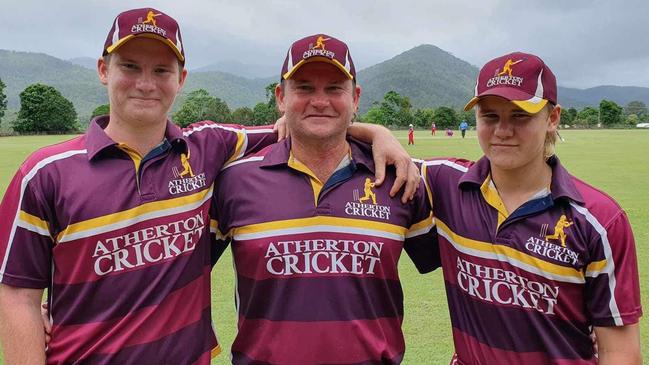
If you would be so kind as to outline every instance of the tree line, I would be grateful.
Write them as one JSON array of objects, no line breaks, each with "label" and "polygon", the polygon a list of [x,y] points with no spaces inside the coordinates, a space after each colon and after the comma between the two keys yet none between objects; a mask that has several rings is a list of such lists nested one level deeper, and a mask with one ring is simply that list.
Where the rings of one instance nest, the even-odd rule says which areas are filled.
[{"label": "tree line", "polygon": [[[20,93],[20,108],[16,120],[10,125],[15,133],[24,134],[49,133],[54,134],[80,132],[81,126],[73,104],[52,86],[37,83],[29,86]],[[256,104],[253,108],[243,107],[231,110],[226,102],[202,89],[189,92],[182,105],[171,117],[174,122],[183,127],[195,122],[206,120],[245,125],[265,125],[274,123],[280,115],[276,107],[275,88],[277,83],[266,85],[266,101]],[[383,100],[375,102],[369,110],[357,119],[364,122],[380,124],[392,129],[406,128],[411,124],[418,128],[430,128],[433,121],[438,129],[455,128],[464,120],[475,127],[475,115],[473,111],[465,111],[445,106],[430,108],[414,109],[409,98],[394,91],[389,91],[384,95]],[[642,122],[649,122],[649,110],[643,101],[632,101],[623,107],[610,100],[602,100],[598,108],[586,107],[580,110],[573,108],[561,109],[561,124],[576,128],[615,127],[631,127]],[[5,85],[0,78],[0,124],[7,108],[7,100],[4,91]],[[93,112],[91,118],[109,113],[109,104],[97,106]]]}]

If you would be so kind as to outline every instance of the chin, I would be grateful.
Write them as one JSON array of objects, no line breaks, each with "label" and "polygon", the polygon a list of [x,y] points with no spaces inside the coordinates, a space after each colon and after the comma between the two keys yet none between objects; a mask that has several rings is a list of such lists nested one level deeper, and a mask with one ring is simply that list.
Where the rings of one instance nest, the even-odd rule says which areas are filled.
[{"label": "chin", "polygon": [[521,166],[523,164],[514,157],[508,156],[488,156],[491,165],[499,169],[506,170],[514,169]]}]

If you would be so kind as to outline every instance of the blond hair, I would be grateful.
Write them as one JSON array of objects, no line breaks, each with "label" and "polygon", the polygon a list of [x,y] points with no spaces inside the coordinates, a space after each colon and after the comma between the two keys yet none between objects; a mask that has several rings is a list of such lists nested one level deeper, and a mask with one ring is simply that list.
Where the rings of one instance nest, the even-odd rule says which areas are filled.
[{"label": "blond hair", "polygon": [[[556,142],[557,138],[557,130],[551,132],[547,132],[544,143],[544,159],[547,160],[556,154],[555,147]],[[556,106],[554,104],[548,103],[545,108],[550,115]]]}]

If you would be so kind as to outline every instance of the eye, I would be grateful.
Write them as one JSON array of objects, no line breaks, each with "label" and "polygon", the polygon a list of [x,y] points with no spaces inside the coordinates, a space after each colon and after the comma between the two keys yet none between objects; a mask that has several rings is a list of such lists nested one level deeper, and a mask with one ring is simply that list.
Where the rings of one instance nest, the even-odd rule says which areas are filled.
[{"label": "eye", "polygon": [[512,118],[517,119],[526,119],[531,117],[532,116],[528,113],[524,112],[516,112],[512,114]]},{"label": "eye", "polygon": [[297,91],[305,92],[312,91],[314,87],[308,84],[299,84],[295,87]]},{"label": "eye", "polygon": [[332,85],[327,87],[327,91],[336,93],[344,91],[344,88],[342,86],[338,85]]},{"label": "eye", "polygon": [[479,116],[480,119],[485,121],[488,122],[493,122],[498,120],[499,118],[498,114],[496,113],[484,113]]},{"label": "eye", "polygon": [[165,74],[171,72],[171,70],[167,68],[161,67],[159,67],[154,69],[154,72],[158,74]]},{"label": "eye", "polygon": [[120,68],[121,67],[126,70],[135,70],[139,69],[138,65],[134,63],[128,62],[124,62],[120,64]]}]

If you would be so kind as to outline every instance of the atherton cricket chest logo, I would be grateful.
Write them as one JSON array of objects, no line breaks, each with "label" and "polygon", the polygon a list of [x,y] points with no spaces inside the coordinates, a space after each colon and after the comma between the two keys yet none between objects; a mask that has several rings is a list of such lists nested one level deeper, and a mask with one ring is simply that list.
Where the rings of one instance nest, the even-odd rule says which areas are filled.
[{"label": "atherton cricket chest logo", "polygon": [[206,214],[200,211],[176,221],[166,222],[159,221],[148,226],[142,227],[136,230],[128,230],[120,232],[113,236],[100,239],[95,243],[92,258],[96,275],[103,276],[111,273],[134,269],[173,259],[177,257],[193,251],[205,231]]},{"label": "atherton cricket chest logo", "polygon": [[206,180],[205,173],[202,173],[195,175],[190,163],[190,152],[188,148],[187,154],[182,153],[180,158],[181,166],[183,170],[179,172],[179,168],[175,166],[172,168],[173,174],[176,179],[169,181],[168,188],[169,186],[169,193],[173,195],[193,191],[206,186]]},{"label": "atherton cricket chest logo", "polygon": [[333,239],[324,237],[311,239],[269,242],[264,257],[266,261],[266,269],[269,274],[287,276],[305,274],[309,274],[372,275],[381,270],[381,252],[385,243],[378,241],[362,241]]},{"label": "atherton cricket chest logo", "polygon": [[575,265],[579,258],[579,254],[567,247],[566,243],[568,236],[565,229],[575,224],[568,219],[566,215],[561,215],[554,225],[553,234],[548,234],[549,224],[542,224],[538,237],[529,237],[525,244],[525,248],[529,251],[556,261]]},{"label": "atherton cricket chest logo", "polygon": [[160,13],[157,14],[150,10],[147,13],[145,21],[141,18],[138,19],[138,23],[133,25],[131,29],[131,33],[151,32],[163,36],[161,37],[166,37],[167,32],[163,29],[157,26],[156,17],[160,16]]},{"label": "atherton cricket chest logo", "polygon": [[560,287],[544,281],[537,281],[521,275],[514,271],[502,268],[485,265],[457,257],[455,269],[457,273],[457,286],[470,296],[482,301],[503,305],[520,307],[526,309],[534,309],[545,314],[554,315],[560,292]]},{"label": "atherton cricket chest logo", "polygon": [[502,69],[498,68],[495,72],[493,77],[487,80],[486,87],[490,88],[499,85],[504,85],[521,86],[524,79],[524,77],[514,76],[512,67],[526,60],[524,58],[515,61],[511,59],[508,59],[503,66]]},{"label": "atherton cricket chest logo", "polygon": [[331,39],[330,38],[326,38],[322,36],[317,37],[315,45],[311,44],[308,50],[303,53],[303,59],[305,59],[316,56],[320,56],[332,59],[335,57],[335,53],[326,49],[325,42]]},{"label": "atherton cricket chest logo", "polygon": [[377,199],[376,194],[373,189],[374,189],[375,185],[370,178],[366,178],[363,187],[363,196],[360,195],[359,189],[353,189],[353,202],[347,202],[345,206],[345,213],[348,215],[375,218],[389,220],[390,216],[390,208],[391,207],[377,204]]}]

